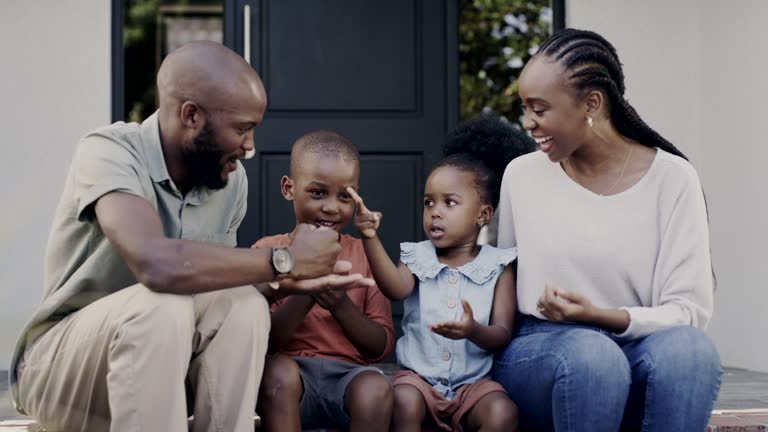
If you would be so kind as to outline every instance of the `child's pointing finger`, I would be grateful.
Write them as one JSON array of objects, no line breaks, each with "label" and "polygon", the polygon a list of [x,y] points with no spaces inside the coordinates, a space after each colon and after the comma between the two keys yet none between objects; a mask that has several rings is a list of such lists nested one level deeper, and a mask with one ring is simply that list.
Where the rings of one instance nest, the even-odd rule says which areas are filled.
[{"label": "child's pointing finger", "polygon": [[363,200],[357,192],[351,187],[347,187],[346,189],[347,191],[352,197],[358,207],[360,213],[368,213],[369,211],[365,206]]}]

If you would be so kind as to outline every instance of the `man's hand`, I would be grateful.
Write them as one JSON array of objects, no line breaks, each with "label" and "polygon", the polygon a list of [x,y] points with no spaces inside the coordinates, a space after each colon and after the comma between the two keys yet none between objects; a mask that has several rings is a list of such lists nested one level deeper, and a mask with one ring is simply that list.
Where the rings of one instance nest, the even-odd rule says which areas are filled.
[{"label": "man's hand", "polygon": [[[294,260],[294,267],[288,276],[289,279],[299,280],[315,278],[331,274],[334,270],[337,257],[341,250],[341,246],[339,242],[340,235],[334,230],[318,228],[307,224],[299,224],[293,234],[289,248]],[[281,286],[285,285],[281,280]]]},{"label": "man's hand", "polygon": [[463,310],[462,318],[458,321],[448,321],[431,325],[430,330],[447,338],[456,340],[469,338],[476,326],[476,322],[473,316],[473,312],[470,305],[465,299],[461,299]]},{"label": "man's hand", "polygon": [[324,276],[308,279],[297,280],[292,278],[280,279],[278,287],[283,294],[318,294],[327,291],[344,291],[355,288],[365,288],[373,286],[375,283],[373,279],[363,277],[363,275],[358,273],[348,274],[352,267],[351,263],[347,261],[338,261],[332,269],[333,273]]},{"label": "man's hand", "polygon": [[357,229],[363,239],[370,239],[375,237],[382,217],[383,216],[381,212],[372,212],[366,207],[362,199],[353,188],[347,187],[347,191],[352,197],[356,204],[356,208],[354,222]]},{"label": "man's hand", "polygon": [[584,296],[577,293],[565,291],[550,285],[546,285],[544,294],[539,299],[537,303],[537,310],[547,319],[554,322],[590,322],[592,316],[594,316],[595,309],[591,302]]}]

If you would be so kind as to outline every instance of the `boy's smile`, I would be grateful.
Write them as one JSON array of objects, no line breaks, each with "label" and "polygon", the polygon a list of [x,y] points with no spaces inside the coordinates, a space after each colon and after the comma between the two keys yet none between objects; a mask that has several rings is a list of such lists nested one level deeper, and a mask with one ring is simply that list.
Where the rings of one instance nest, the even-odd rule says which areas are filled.
[{"label": "boy's smile", "polygon": [[339,232],[344,228],[354,215],[354,201],[345,188],[350,187],[357,189],[359,176],[359,161],[337,157],[323,157],[316,154],[305,154],[296,165],[296,173],[293,178],[284,176],[281,183],[284,197],[288,200],[293,201],[294,212],[298,223],[305,223],[332,229]]}]

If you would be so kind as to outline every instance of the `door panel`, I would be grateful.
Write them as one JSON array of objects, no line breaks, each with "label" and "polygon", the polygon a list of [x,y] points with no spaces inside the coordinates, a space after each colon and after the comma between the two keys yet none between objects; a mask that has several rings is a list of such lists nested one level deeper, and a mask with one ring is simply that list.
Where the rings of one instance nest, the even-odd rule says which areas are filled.
[{"label": "door panel", "polygon": [[[416,82],[420,79],[415,50],[421,45],[417,42],[416,13],[419,3],[412,0],[395,0],[383,2],[334,0],[297,2],[272,1],[266,11],[269,27],[262,67],[269,83],[270,110],[274,112],[324,112],[355,113],[363,111],[374,112],[417,112]],[[293,23],[285,26],[269,25],[271,23]],[[386,77],[373,83],[372,77]]]}]

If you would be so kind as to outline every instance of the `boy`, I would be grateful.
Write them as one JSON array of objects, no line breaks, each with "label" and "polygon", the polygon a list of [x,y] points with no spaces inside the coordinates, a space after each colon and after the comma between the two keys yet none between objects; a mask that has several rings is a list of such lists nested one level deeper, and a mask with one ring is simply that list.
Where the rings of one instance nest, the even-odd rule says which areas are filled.
[{"label": "boy", "polygon": [[[345,291],[329,291],[321,294],[292,296],[281,299],[272,305],[272,328],[269,339],[268,357],[261,386],[259,411],[266,431],[295,431],[329,426],[369,432],[388,430],[393,404],[393,394],[389,380],[378,369],[367,366],[386,357],[393,349],[394,336],[390,302],[374,287]],[[357,189],[359,174],[359,153],[350,140],[334,132],[316,130],[301,137],[292,146],[289,175],[281,178],[281,190],[285,199],[293,202],[297,225],[304,223],[341,231],[354,216],[355,204],[346,187]],[[337,259],[350,261],[353,265],[352,272],[370,276],[370,269],[360,240],[341,234],[339,240],[343,249]],[[284,247],[290,243],[291,233],[262,238],[253,247]]]}]

